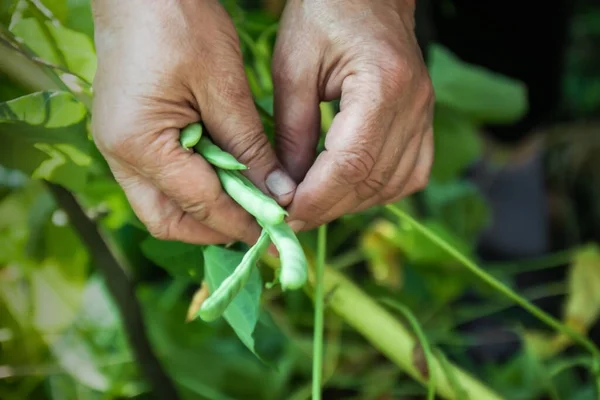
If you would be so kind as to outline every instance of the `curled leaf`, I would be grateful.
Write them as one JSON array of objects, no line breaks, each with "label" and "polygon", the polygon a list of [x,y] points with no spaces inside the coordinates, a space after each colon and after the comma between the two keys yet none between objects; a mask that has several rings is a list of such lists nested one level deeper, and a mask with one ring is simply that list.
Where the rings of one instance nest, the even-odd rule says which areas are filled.
[{"label": "curled leaf", "polygon": [[568,295],[565,307],[564,318],[565,322],[572,328],[580,332],[585,333],[593,323],[597,320],[600,315],[600,249],[596,244],[592,244],[583,248],[576,253],[572,264],[568,274]]}]

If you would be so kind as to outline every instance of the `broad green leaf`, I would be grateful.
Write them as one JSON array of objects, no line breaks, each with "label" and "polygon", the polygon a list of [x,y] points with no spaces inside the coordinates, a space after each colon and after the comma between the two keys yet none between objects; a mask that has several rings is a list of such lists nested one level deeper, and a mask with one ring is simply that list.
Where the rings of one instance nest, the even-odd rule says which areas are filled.
[{"label": "broad green leaf", "polygon": [[40,10],[48,17],[51,16],[62,23],[66,21],[68,13],[68,9],[67,0],[42,0],[38,2]]},{"label": "broad green leaf", "polygon": [[505,76],[498,74],[479,66],[469,64],[461,60],[449,50],[438,44],[433,44],[430,49],[430,73],[436,96],[436,102],[460,111],[481,122],[492,123],[509,123],[517,121],[525,115],[528,109],[528,103],[526,86],[521,82]]},{"label": "broad green leaf", "polygon": [[466,168],[477,159],[481,153],[482,144],[478,134],[478,126],[468,117],[447,107],[437,106],[435,111],[434,120],[434,133],[435,139],[434,144],[435,156],[431,172],[431,178],[441,182],[445,182],[459,178]]},{"label": "broad green leaf", "polygon": [[95,51],[91,38],[82,33],[74,31],[63,26],[56,25],[49,21],[41,22],[33,18],[27,18],[18,22],[12,27],[12,31],[18,38],[41,58],[53,64],[65,67],[70,71],[84,78],[89,82],[93,82],[97,63]]},{"label": "broad green leaf", "polygon": [[67,92],[54,91],[44,91],[20,97],[0,104],[0,122],[23,122],[32,125],[42,125],[47,129],[61,128],[76,124],[84,120],[86,116],[86,110],[85,106],[74,98],[73,95]]},{"label": "broad green leaf", "polygon": [[18,0],[0,0],[0,24],[5,25],[3,26],[8,26],[13,12],[16,4]]},{"label": "broad green leaf", "polygon": [[[262,281],[258,269],[254,268],[247,283],[225,311],[224,317],[243,343],[260,358],[262,356],[257,351],[253,334],[260,315],[260,298],[262,291]],[[244,256],[243,252],[234,251],[216,246],[209,246],[204,250],[205,268],[205,278],[208,285],[210,293],[214,292],[227,277],[231,275]]]},{"label": "broad green leaf", "polygon": [[[408,224],[401,223],[398,227],[393,239],[397,246],[402,250],[409,261],[416,264],[423,264],[443,266],[455,266],[459,263],[453,258],[443,249],[433,242],[426,236]],[[435,234],[440,237],[468,257],[472,255],[472,250],[469,245],[454,234],[449,231],[444,224],[433,219],[422,222],[424,226]]]},{"label": "broad green leaf", "polygon": [[106,177],[101,177],[88,181],[84,191],[80,193],[80,197],[87,208],[90,208],[103,215],[102,221],[105,226],[111,229],[116,230],[121,228],[128,223],[132,223],[135,219],[135,215],[126,197],[122,188],[114,179]]},{"label": "broad green leaf", "polygon": [[457,180],[442,183],[432,180],[424,192],[424,196],[433,217],[438,219],[444,223],[450,230],[468,243],[474,243],[479,234],[488,224],[490,220],[490,211],[486,202],[478,188],[473,184],[467,181]]},{"label": "broad green leaf", "polygon": [[84,106],[69,93],[63,92],[38,92],[0,104],[0,134],[3,145],[0,149],[0,164],[13,169],[18,169],[38,179],[45,179],[62,185],[74,191],[80,191],[86,182],[92,160],[89,155],[92,144],[87,135],[87,114]]},{"label": "broad green leaf", "polygon": [[88,37],[93,38],[94,30],[94,26],[92,13],[90,4],[90,0],[67,0],[68,8],[68,16],[66,24],[70,28],[87,35]]},{"label": "broad green leaf", "polygon": [[[150,338],[166,370],[180,387],[195,395],[185,398],[234,399],[256,399],[273,400],[286,397],[287,392],[280,387],[279,381],[287,382],[291,372],[282,368],[278,371],[265,367],[240,341],[222,318],[208,325],[200,320],[185,323],[189,299],[183,298],[167,308],[163,306],[162,297],[165,290],[164,285],[157,284],[152,286],[144,285],[138,290],[138,295],[144,311]],[[256,344],[270,359],[278,350],[280,339],[263,333],[257,324],[256,335],[260,334],[263,339]],[[291,361],[292,352],[288,350],[286,360]]]},{"label": "broad green leaf", "polygon": [[149,235],[141,244],[143,254],[150,260],[167,271],[174,277],[180,277],[200,283],[202,282],[204,275],[204,264],[203,247],[198,245],[194,245],[176,241],[165,241],[157,239]]}]

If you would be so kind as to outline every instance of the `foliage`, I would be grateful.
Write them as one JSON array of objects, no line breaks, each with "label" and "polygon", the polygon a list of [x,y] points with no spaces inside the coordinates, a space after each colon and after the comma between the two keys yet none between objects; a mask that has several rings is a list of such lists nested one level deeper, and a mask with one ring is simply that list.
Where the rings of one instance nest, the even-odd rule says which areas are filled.
[{"label": "foliage", "polygon": [[[22,82],[48,82],[31,76],[20,76],[0,66],[0,135],[0,395],[3,399],[48,398],[146,398],[153,386],[142,373],[126,337],[124,324],[99,270],[75,228],[44,182],[52,182],[70,190],[98,226],[134,281],[153,349],[183,398],[238,399],[309,398],[312,339],[312,281],[305,291],[283,292],[273,282],[275,261],[266,255],[243,290],[220,319],[212,323],[184,322],[194,291],[205,281],[211,291],[233,270],[246,250],[243,246],[195,246],[151,238],[140,224],[91,140],[89,129],[89,100],[96,62],[89,2],[84,0],[0,1],[0,47],[14,56],[14,46],[35,61],[57,86],[29,90]],[[510,399],[562,398],[592,399],[595,381],[574,367],[593,368],[594,361],[587,352],[565,348],[574,343],[567,328],[555,332],[516,329],[522,347],[505,362],[478,362],[468,354],[469,338],[458,330],[469,311],[460,299],[475,290],[489,302],[491,311],[507,306],[505,300],[470,273],[454,251],[475,262],[477,237],[490,221],[488,206],[476,188],[461,176],[482,153],[479,131],[485,123],[513,123],[527,111],[527,93],[521,83],[463,62],[442,46],[432,46],[429,66],[437,97],[434,125],[436,156],[429,187],[420,194],[401,201],[393,208],[423,222],[417,228],[406,219],[396,219],[383,207],[340,218],[329,226],[325,287],[324,385],[330,398],[403,398],[410,395],[423,396],[428,382],[453,399],[470,390],[464,382],[488,393],[485,385]],[[244,10],[233,1],[224,1],[242,40],[246,72],[267,132],[273,137],[271,59],[278,19],[264,12]],[[570,271],[564,317],[567,327],[585,335],[598,317],[598,249],[592,245],[576,253]],[[301,241],[314,266],[317,252],[317,232],[301,234]],[[383,296],[401,307],[402,316],[386,311],[375,301]],[[323,126],[325,130],[336,110],[336,103],[322,104]],[[500,278],[513,289],[513,277],[506,273]],[[418,334],[418,344],[405,321],[405,316]],[[432,234],[450,247],[451,252],[432,239]],[[448,355],[433,358],[442,349]]]}]

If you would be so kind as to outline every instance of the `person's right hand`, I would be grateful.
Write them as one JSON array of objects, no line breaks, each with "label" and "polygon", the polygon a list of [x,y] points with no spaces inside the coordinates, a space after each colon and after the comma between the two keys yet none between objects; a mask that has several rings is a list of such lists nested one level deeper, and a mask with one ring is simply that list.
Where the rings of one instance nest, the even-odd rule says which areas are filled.
[{"label": "person's right hand", "polygon": [[224,192],[211,166],[200,156],[183,149],[178,142],[180,130],[189,124],[202,120],[216,143],[250,168],[246,175],[264,192],[271,195],[284,207],[292,201],[296,185],[281,167],[264,132],[245,77],[237,35],[231,20],[217,0],[201,0],[148,2],[144,0],[96,0],[93,6],[96,32],[95,36],[98,58],[98,68],[94,83],[93,134],[96,144],[108,163],[116,179],[123,188],[135,213],[154,237],[198,244],[224,243],[236,240],[254,244],[260,233],[260,228],[253,218]]}]

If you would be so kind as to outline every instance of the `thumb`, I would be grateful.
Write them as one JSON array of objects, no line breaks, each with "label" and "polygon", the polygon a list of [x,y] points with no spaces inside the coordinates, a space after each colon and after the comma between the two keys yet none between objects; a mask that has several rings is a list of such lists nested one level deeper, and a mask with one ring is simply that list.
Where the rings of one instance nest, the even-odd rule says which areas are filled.
[{"label": "thumb", "polygon": [[276,127],[275,134],[277,153],[282,163],[297,183],[301,182],[310,168],[315,159],[320,130],[320,103],[316,78],[313,79],[308,71],[289,73],[300,66],[289,66],[288,61],[274,62],[273,69],[274,91],[274,112]]},{"label": "thumb", "polygon": [[219,65],[206,86],[204,98],[200,100],[201,117],[214,142],[249,168],[243,173],[259,188],[264,192],[271,195],[282,207],[290,204],[295,193],[296,185],[279,162],[274,150],[265,133],[258,113],[256,109],[241,61],[234,63],[227,57],[228,65]]}]

